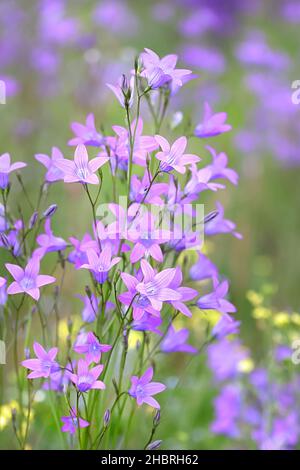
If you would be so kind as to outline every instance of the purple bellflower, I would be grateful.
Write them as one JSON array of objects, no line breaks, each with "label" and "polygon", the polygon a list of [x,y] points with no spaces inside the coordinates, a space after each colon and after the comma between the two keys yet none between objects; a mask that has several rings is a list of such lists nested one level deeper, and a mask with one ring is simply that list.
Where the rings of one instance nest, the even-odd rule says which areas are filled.
[{"label": "purple bellflower", "polygon": [[180,330],[176,331],[172,325],[169,328],[167,333],[161,344],[160,348],[162,352],[166,353],[179,352],[183,352],[191,354],[197,354],[197,349],[186,343],[189,335],[189,330],[185,328]]},{"label": "purple bellflower", "polygon": [[51,227],[51,219],[47,217],[45,224],[45,233],[38,236],[36,240],[41,247],[35,250],[35,255],[41,257],[48,252],[63,251],[67,247],[67,243],[63,238],[54,236]]},{"label": "purple bellflower", "polygon": [[173,289],[168,287],[172,281],[176,273],[176,269],[170,268],[164,270],[156,274],[154,270],[151,266],[144,258],[141,262],[141,267],[144,277],[143,282],[138,283],[136,287],[137,291],[141,294],[147,297],[151,303],[152,307],[156,310],[161,311],[164,301],[174,301],[182,299],[182,295],[178,292]]},{"label": "purple bellflower", "polygon": [[69,183],[77,182],[89,184],[98,184],[99,182],[98,176],[96,174],[97,170],[109,160],[109,158],[104,156],[102,157],[96,157],[89,161],[86,147],[82,143],[76,147],[74,157],[74,161],[66,159],[62,159],[56,160],[55,164],[59,169],[63,171],[64,175],[64,182]]},{"label": "purple bellflower", "polygon": [[186,316],[191,317],[192,315],[190,309],[183,302],[189,301],[195,298],[198,294],[197,290],[187,287],[182,287],[181,284],[183,280],[182,271],[178,265],[175,269],[175,274],[171,282],[169,283],[168,287],[180,294],[181,296],[180,300],[173,300],[169,301],[174,308],[182,313]]},{"label": "purple bellflower", "polygon": [[229,288],[229,283],[225,280],[220,283],[214,278],[214,289],[212,292],[201,297],[197,300],[197,304],[200,309],[207,310],[211,309],[216,310],[224,314],[232,313],[236,312],[236,307],[232,303],[225,299]]},{"label": "purple bellflower", "polygon": [[27,164],[23,162],[18,162],[11,164],[10,160],[10,156],[9,153],[4,153],[4,154],[0,156],[0,188],[2,189],[6,189],[9,183],[9,175],[11,172],[16,170],[27,166]]},{"label": "purple bellflower", "polygon": [[85,359],[89,364],[93,362],[95,363],[99,363],[101,358],[101,353],[109,351],[113,347],[105,344],[100,344],[100,343],[96,336],[91,332],[83,333],[78,337],[73,349],[76,352],[80,354],[85,354]]},{"label": "purple bellflower", "polygon": [[144,403],[145,403],[157,409],[160,409],[160,405],[152,396],[163,391],[167,388],[164,384],[157,382],[151,382],[153,375],[153,368],[150,366],[140,378],[136,376],[131,376],[131,387],[129,391],[129,395],[136,399],[138,407]]},{"label": "purple bellflower", "polygon": [[79,426],[79,428],[85,428],[89,426],[90,424],[89,422],[79,417],[78,419],[76,412],[76,411],[73,407],[70,411],[70,415],[61,417],[62,423],[63,421],[63,425],[61,428],[62,432],[69,432],[70,434],[74,434]]},{"label": "purple bellflower", "polygon": [[197,262],[193,265],[191,266],[189,274],[190,274],[190,278],[194,281],[200,281],[212,278],[217,277],[218,273],[218,270],[216,266],[210,259],[200,252],[198,252],[198,258]]},{"label": "purple bellflower", "polygon": [[109,270],[115,265],[120,262],[121,258],[120,257],[116,257],[112,259],[111,245],[108,243],[106,243],[99,256],[95,251],[91,249],[87,251],[88,263],[81,266],[81,268],[89,269],[93,274],[96,281],[102,284],[107,280]]},{"label": "purple bellflower", "polygon": [[84,307],[81,314],[82,314],[82,318],[84,322],[88,323],[92,323],[96,318],[98,313],[99,305],[99,301],[95,295],[91,293],[90,298],[87,294],[86,296],[77,295],[84,304]]},{"label": "purple bellflower", "polygon": [[40,296],[40,287],[50,284],[56,281],[55,277],[47,275],[39,275],[40,264],[40,260],[36,257],[32,257],[24,269],[19,266],[14,264],[6,263],[5,266],[15,280],[7,289],[7,293],[12,295],[14,294],[23,293],[23,292],[29,295],[33,298],[38,301]]},{"label": "purple bellflower", "polygon": [[175,69],[177,63],[178,57],[177,55],[173,54],[168,55],[160,59],[160,57],[153,51],[147,48],[145,48],[143,53],[140,55],[144,68],[140,75],[146,78],[149,86],[153,89],[157,89],[169,82],[171,90],[174,94],[190,77],[188,76],[192,74],[191,70],[181,69]]},{"label": "purple bellflower", "polygon": [[185,136],[178,138],[171,147],[169,143],[163,136],[156,135],[155,138],[162,150],[156,154],[156,158],[161,161],[160,166],[161,171],[168,172],[175,170],[183,175],[186,171],[186,165],[199,162],[201,160],[198,156],[191,154],[184,154],[187,144],[187,140]]},{"label": "purple bellflower", "polygon": [[213,137],[218,135],[229,131],[232,129],[231,125],[227,124],[226,125],[227,113],[223,112],[213,114],[212,110],[208,103],[205,103],[204,108],[204,117],[202,122],[197,125],[194,132],[195,136],[200,138],[204,138]]},{"label": "purple bellflower", "polygon": [[104,139],[102,135],[97,132],[95,125],[94,115],[92,113],[87,116],[86,121],[86,125],[76,122],[71,123],[71,128],[76,137],[73,138],[67,143],[71,146],[77,146],[83,144],[88,146],[101,147],[104,143]]},{"label": "purple bellflower", "polygon": [[82,265],[88,262],[87,255],[87,250],[92,249],[97,250],[98,246],[97,241],[93,240],[90,234],[85,234],[81,240],[79,240],[74,237],[70,237],[69,239],[74,248],[75,249],[71,251],[68,256],[68,262],[73,263],[76,269],[80,269]]},{"label": "purple bellflower", "polygon": [[77,367],[77,374],[72,373],[70,376],[70,380],[74,383],[80,392],[86,392],[91,389],[105,389],[105,384],[101,381],[97,380],[103,369],[104,365],[98,365],[90,369],[89,368],[89,362],[83,359],[79,359]]},{"label": "purple bellflower", "polygon": [[239,232],[235,232],[236,224],[230,220],[224,219],[224,209],[220,202],[216,202],[216,208],[218,213],[216,217],[209,221],[205,224],[204,229],[205,234],[209,236],[216,235],[222,233],[230,233],[237,238],[241,240],[242,236]]},{"label": "purple bellflower", "polygon": [[227,168],[228,160],[227,155],[223,152],[217,154],[214,148],[210,146],[206,146],[206,148],[210,153],[212,157],[212,163],[206,167],[211,171],[211,179],[218,179],[222,178],[226,179],[233,184],[237,186],[239,177],[236,171],[230,168]]},{"label": "purple bellflower", "polygon": [[28,379],[41,378],[41,377],[46,378],[50,377],[51,374],[59,371],[60,367],[55,360],[55,358],[58,352],[58,348],[52,348],[47,352],[39,343],[35,342],[33,345],[33,348],[36,355],[36,358],[24,360],[21,364],[26,368],[32,371],[27,377]]},{"label": "purple bellflower", "polygon": [[64,175],[63,171],[59,169],[56,165],[57,160],[61,160],[65,158],[64,157],[61,151],[56,147],[52,147],[51,159],[48,155],[44,154],[36,154],[35,157],[37,161],[38,161],[46,167],[47,171],[45,175],[45,180],[50,183],[64,179]]}]

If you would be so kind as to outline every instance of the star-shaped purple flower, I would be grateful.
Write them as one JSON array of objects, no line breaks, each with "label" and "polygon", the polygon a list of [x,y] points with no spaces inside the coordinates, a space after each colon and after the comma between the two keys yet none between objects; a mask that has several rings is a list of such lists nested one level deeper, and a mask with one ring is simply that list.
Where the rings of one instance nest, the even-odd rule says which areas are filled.
[{"label": "star-shaped purple flower", "polygon": [[87,251],[88,263],[81,266],[81,268],[89,269],[93,274],[96,281],[102,284],[107,280],[109,270],[121,260],[120,256],[112,259],[112,253],[110,243],[106,243],[99,256],[95,251],[91,249]]},{"label": "star-shaped purple flower", "polygon": [[110,158],[105,156],[101,157],[96,157],[89,161],[87,150],[84,144],[79,144],[76,148],[74,156],[74,161],[66,159],[60,159],[56,160],[55,164],[64,174],[64,182],[69,183],[77,182],[89,184],[99,184],[99,179],[96,173],[98,169],[108,161]]},{"label": "star-shaped purple flower", "polygon": [[180,330],[176,331],[172,325],[169,328],[167,333],[161,344],[160,348],[162,352],[166,353],[177,352],[183,352],[191,354],[197,353],[197,349],[186,343],[189,335],[189,330],[185,328]]},{"label": "star-shaped purple flower", "polygon": [[48,378],[53,373],[59,372],[60,367],[55,360],[58,350],[56,347],[52,348],[47,352],[38,342],[33,343],[33,348],[37,358],[27,359],[21,362],[22,366],[32,371],[27,377],[28,379],[41,378],[39,377]]},{"label": "star-shaped purple flower", "polygon": [[77,389],[81,392],[86,392],[91,389],[105,389],[105,384],[101,381],[97,380],[103,369],[104,365],[98,365],[90,369],[89,368],[89,362],[83,359],[79,359],[77,367],[77,374],[72,373],[70,376],[70,380],[76,385]]},{"label": "star-shaped purple flower", "polygon": [[196,126],[194,133],[196,137],[203,138],[213,137],[231,130],[232,126],[226,123],[227,113],[223,112],[213,114],[212,110],[207,101],[204,106],[204,114],[203,121]]},{"label": "star-shaped purple flower", "polygon": [[37,161],[38,161],[46,167],[47,171],[45,175],[45,180],[50,183],[64,179],[64,175],[63,171],[58,168],[56,164],[57,161],[64,159],[62,152],[56,147],[52,147],[51,157],[45,154],[36,154],[35,157]]},{"label": "star-shaped purple flower", "polygon": [[54,236],[51,227],[51,219],[47,217],[45,224],[45,233],[38,236],[36,240],[41,247],[35,250],[35,254],[40,257],[44,255],[47,252],[63,251],[67,246],[67,243],[63,238]]},{"label": "star-shaped purple flower", "polygon": [[98,339],[92,331],[87,333],[83,333],[78,337],[73,349],[76,352],[80,354],[85,354],[85,359],[89,364],[93,362],[98,363],[101,357],[101,353],[109,351],[112,347],[112,346],[104,344],[100,344]]},{"label": "star-shaped purple flower", "polygon": [[61,428],[62,432],[69,432],[70,434],[74,434],[78,428],[85,428],[89,426],[90,424],[89,422],[77,416],[76,410],[73,407],[70,411],[70,415],[61,417],[62,422],[64,423],[62,427]]},{"label": "star-shaped purple flower", "polygon": [[163,302],[168,301],[174,301],[179,300],[183,297],[181,294],[171,288],[168,287],[172,281],[176,273],[176,269],[170,268],[164,270],[156,274],[154,270],[151,266],[144,258],[141,262],[141,268],[144,276],[144,280],[136,285],[136,290],[141,294],[148,298],[153,308],[158,311],[162,310]]},{"label": "star-shaped purple flower", "polygon": [[16,170],[27,166],[27,164],[23,162],[16,162],[12,164],[11,165],[10,157],[9,153],[5,153],[0,156],[0,188],[5,190],[9,183],[9,175],[11,172]]},{"label": "star-shaped purple flower", "polygon": [[104,137],[96,130],[95,123],[94,115],[92,113],[87,116],[85,125],[74,121],[71,125],[71,129],[76,136],[67,143],[72,146],[77,146],[83,144],[88,146],[101,147],[104,143]]},{"label": "star-shaped purple flower", "polygon": [[131,376],[131,387],[129,391],[129,395],[136,399],[138,407],[144,403],[145,403],[157,409],[160,409],[160,405],[152,396],[165,390],[167,388],[164,384],[157,382],[151,382],[153,375],[153,367],[149,367],[141,377],[135,376]]},{"label": "star-shaped purple flower", "polygon": [[14,264],[6,263],[5,266],[15,280],[7,289],[7,293],[12,295],[24,292],[29,295],[36,300],[39,300],[40,294],[40,287],[50,284],[56,281],[55,277],[47,275],[39,275],[40,264],[40,260],[36,257],[32,257],[24,269],[19,266]]},{"label": "star-shaped purple flower", "polygon": [[187,139],[183,136],[179,138],[170,146],[169,142],[163,137],[159,135],[156,135],[155,138],[162,150],[156,154],[156,158],[161,161],[160,166],[161,171],[168,172],[175,170],[183,175],[186,171],[186,165],[199,162],[201,160],[198,156],[191,154],[184,154],[187,144]]},{"label": "star-shaped purple flower", "polygon": [[220,283],[214,278],[214,289],[212,292],[201,297],[197,300],[197,304],[200,309],[207,310],[213,309],[218,311],[224,314],[232,313],[236,312],[236,307],[224,297],[228,294],[229,287],[229,283],[225,280]]}]

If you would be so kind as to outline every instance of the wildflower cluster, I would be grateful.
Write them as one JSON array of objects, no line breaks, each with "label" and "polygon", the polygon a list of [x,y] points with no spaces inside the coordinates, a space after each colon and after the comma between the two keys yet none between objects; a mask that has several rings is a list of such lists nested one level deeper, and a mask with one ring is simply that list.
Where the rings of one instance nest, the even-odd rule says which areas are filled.
[{"label": "wildflower cluster", "polygon": [[[1,209],[1,246],[12,259],[5,264],[7,276],[0,279],[1,304],[8,306],[7,331],[14,330],[14,354],[19,404],[14,421],[14,430],[20,446],[25,448],[28,436],[32,403],[38,390],[44,391],[57,424],[61,421],[62,444],[87,449],[126,445],[136,408],[145,404],[159,411],[159,395],[167,386],[156,379],[161,377],[161,361],[157,360],[157,353],[179,353],[198,354],[203,346],[196,340],[195,346],[188,343],[189,328],[176,329],[174,321],[178,315],[188,318],[200,311],[218,310],[223,316],[216,330],[205,338],[205,345],[216,335],[222,335],[235,329],[237,324],[230,315],[237,310],[227,298],[229,283],[219,273],[217,268],[202,251],[202,228],[207,237],[227,232],[240,238],[234,223],[224,218],[224,209],[219,201],[216,208],[195,222],[197,207],[202,192],[224,190],[226,182],[237,184],[238,176],[228,165],[227,155],[208,146],[200,152],[208,152],[212,158],[207,166],[200,165],[201,157],[189,150],[192,144],[198,154],[201,138],[211,138],[230,130],[225,113],[214,114],[207,103],[202,123],[195,125],[193,134],[162,136],[169,100],[193,77],[190,70],[177,68],[177,55],[169,55],[162,58],[148,48],[134,62],[129,79],[124,74],[117,84],[109,85],[124,111],[124,125],[113,125],[112,132],[97,129],[93,114],[89,114],[85,124],[74,122],[71,126],[74,135],[68,144],[75,147],[73,159],[69,157],[70,151],[64,152],[54,146],[49,155],[39,153],[34,156],[47,170],[35,205],[28,199],[32,212],[28,221],[21,210],[19,219],[15,220],[9,200],[11,186],[9,172],[23,168],[23,163],[10,163],[9,154],[4,154],[0,160],[0,174],[3,202]],[[80,236],[71,236],[66,240],[53,232],[51,225],[58,207],[54,204],[42,210],[50,186],[61,183],[78,185],[90,208],[90,223],[87,231]],[[81,274],[85,280],[85,290],[77,296],[83,304],[82,319],[77,328],[75,317],[69,317],[63,342],[60,334],[64,288],[63,282],[70,265],[74,268],[73,276]],[[130,339],[134,331],[141,332],[141,340],[133,352],[130,348]],[[153,128],[145,134],[142,112],[153,118]],[[41,338],[32,338],[31,322],[40,321]],[[43,274],[53,258],[53,253],[58,255],[55,267],[49,274]],[[151,439],[158,426],[160,414],[155,413]],[[47,295],[46,285],[54,286],[53,303]],[[25,352],[20,370],[19,359],[21,341]],[[17,173],[24,195],[28,198],[22,177]],[[72,435],[68,442],[62,432]],[[25,387],[28,391],[27,400],[23,398]],[[180,226],[182,217],[188,221]],[[23,379],[26,369],[28,382]],[[57,283],[60,269],[61,281]]]}]

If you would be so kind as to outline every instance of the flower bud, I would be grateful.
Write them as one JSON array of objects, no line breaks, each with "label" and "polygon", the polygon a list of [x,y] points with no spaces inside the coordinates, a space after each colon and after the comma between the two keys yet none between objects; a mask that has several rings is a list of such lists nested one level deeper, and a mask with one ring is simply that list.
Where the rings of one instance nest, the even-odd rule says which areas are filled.
[{"label": "flower bud", "polygon": [[105,427],[107,427],[108,423],[109,424],[111,416],[110,410],[108,409],[107,409],[104,414],[103,421]]},{"label": "flower bud", "polygon": [[48,217],[52,217],[56,211],[58,207],[56,204],[54,204],[50,205],[45,211],[44,210],[43,217],[47,218]]},{"label": "flower bud", "polygon": [[156,428],[160,422],[161,415],[160,410],[157,410],[153,420],[153,424]]},{"label": "flower bud", "polygon": [[29,229],[32,229],[36,223],[36,222],[38,218],[38,213],[36,210],[32,215],[29,221],[29,226],[28,224]]},{"label": "flower bud", "polygon": [[213,211],[206,215],[204,219],[204,224],[205,224],[213,220],[219,213],[216,209],[215,211]]},{"label": "flower bud", "polygon": [[4,246],[8,249],[11,249],[11,246],[8,238],[6,234],[2,233],[0,235],[0,239],[3,245]]},{"label": "flower bud", "polygon": [[159,448],[162,442],[162,440],[158,440],[154,441],[147,446],[146,450],[154,450]]}]

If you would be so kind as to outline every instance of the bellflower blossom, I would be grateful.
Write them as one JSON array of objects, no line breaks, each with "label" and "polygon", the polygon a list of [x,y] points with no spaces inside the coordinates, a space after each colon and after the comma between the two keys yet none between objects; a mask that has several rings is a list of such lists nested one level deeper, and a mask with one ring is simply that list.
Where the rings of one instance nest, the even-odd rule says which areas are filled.
[{"label": "bellflower blossom", "polygon": [[110,244],[106,244],[99,255],[93,250],[89,249],[87,252],[88,263],[81,266],[81,268],[89,269],[93,274],[96,281],[102,284],[106,281],[108,277],[108,273],[113,266],[120,262],[121,258],[119,257],[112,258],[111,248]]},{"label": "bellflower blossom", "polygon": [[131,376],[131,387],[129,391],[129,395],[136,399],[138,407],[144,403],[148,404],[148,405],[157,409],[160,409],[160,405],[152,396],[165,390],[167,388],[164,384],[157,382],[151,382],[153,375],[153,367],[149,367],[141,377],[135,376]]},{"label": "bellflower blossom", "polygon": [[85,359],[89,364],[93,362],[95,363],[99,363],[102,353],[111,350],[112,346],[104,344],[100,344],[100,343],[96,336],[91,332],[83,333],[78,337],[76,342],[73,348],[75,352],[81,354],[85,354]]},{"label": "bellflower blossom", "polygon": [[69,183],[77,182],[89,184],[98,184],[99,182],[98,176],[96,174],[97,170],[109,160],[109,158],[104,156],[102,157],[96,157],[89,161],[86,147],[82,143],[76,147],[74,157],[74,161],[69,160],[65,159],[60,159],[56,160],[55,164],[64,174],[64,182]]},{"label": "bellflower blossom", "polygon": [[183,279],[182,271],[178,265],[175,269],[175,274],[171,281],[168,285],[168,287],[177,292],[181,296],[180,300],[170,300],[169,303],[177,310],[178,310],[186,316],[191,318],[192,314],[190,309],[183,303],[192,300],[198,295],[198,292],[194,289],[187,287],[183,287],[181,286]]},{"label": "bellflower blossom", "polygon": [[195,281],[200,281],[217,277],[218,273],[218,270],[215,264],[206,256],[202,253],[198,251],[198,258],[197,262],[193,265],[191,267],[189,272],[190,276],[191,279]]},{"label": "bellflower blossom", "polygon": [[78,295],[78,298],[84,303],[84,307],[81,314],[82,316],[83,321],[87,323],[92,323],[96,318],[98,313],[99,305],[99,301],[95,295],[91,294],[90,296],[86,295],[87,296]]},{"label": "bellflower blossom", "polygon": [[242,236],[239,232],[235,232],[236,224],[230,220],[224,218],[224,209],[221,203],[217,202],[216,204],[217,214],[214,218],[206,223],[204,227],[205,234],[210,236],[215,235],[222,233],[230,233],[237,238],[241,240]]},{"label": "bellflower blossom", "polygon": [[36,154],[35,157],[37,161],[38,161],[46,167],[47,171],[45,175],[45,181],[50,183],[64,179],[64,175],[63,171],[58,168],[55,161],[64,159],[62,152],[56,147],[52,147],[51,157],[45,154]]},{"label": "bellflower blossom", "polygon": [[162,136],[156,135],[155,138],[162,150],[156,154],[156,158],[161,161],[160,166],[161,171],[168,172],[175,170],[180,173],[184,174],[186,171],[186,165],[199,162],[201,160],[198,156],[191,154],[184,154],[187,144],[187,140],[184,136],[179,138],[170,146],[169,142]]},{"label": "bellflower blossom", "polygon": [[45,233],[38,236],[36,240],[38,244],[42,247],[35,250],[35,255],[41,257],[47,252],[64,251],[67,246],[67,242],[63,238],[54,236],[51,227],[51,219],[47,217],[45,224]]},{"label": "bellflower blossom", "polygon": [[51,348],[48,352],[37,342],[33,343],[33,348],[37,358],[31,359],[27,359],[21,362],[22,366],[32,371],[27,377],[29,379],[33,379],[42,377],[47,379],[53,373],[57,372],[61,368],[55,360],[58,352],[58,348]]},{"label": "bellflower blossom", "polygon": [[146,78],[149,86],[153,89],[159,88],[165,84],[170,82],[170,87],[172,92],[176,92],[182,85],[192,77],[188,77],[193,73],[189,70],[185,69],[175,69],[177,63],[178,57],[177,55],[173,54],[168,55],[160,59],[160,57],[153,51],[151,49],[145,48],[140,57],[144,68],[140,75]]},{"label": "bellflower blossom", "polygon": [[85,428],[89,426],[90,424],[89,422],[79,417],[78,419],[76,411],[73,407],[70,411],[70,415],[68,416],[62,416],[61,419],[63,423],[63,425],[61,428],[62,432],[68,432],[72,435],[73,433],[74,435],[78,428]]},{"label": "bellflower blossom", "polygon": [[70,374],[70,379],[76,386],[80,392],[86,392],[92,389],[105,389],[105,385],[101,380],[97,380],[103,369],[104,365],[98,365],[90,369],[89,368],[89,362],[83,359],[79,359],[77,367],[77,374],[74,373]]},{"label": "bellflower blossom", "polygon": [[5,153],[0,156],[0,188],[2,189],[6,189],[9,183],[9,174],[13,171],[20,169],[27,166],[27,164],[23,162],[18,162],[11,164],[10,157],[9,153]]},{"label": "bellflower blossom", "polygon": [[104,137],[96,131],[94,115],[92,113],[87,116],[85,125],[77,122],[72,122],[71,128],[76,137],[73,138],[67,143],[71,146],[77,146],[81,144],[88,146],[99,147],[103,145],[105,141]]},{"label": "bellflower blossom", "polygon": [[206,167],[211,171],[211,178],[214,179],[225,178],[233,184],[237,186],[239,177],[237,172],[232,169],[227,167],[228,161],[228,156],[223,152],[217,154],[216,150],[210,146],[206,146],[206,148],[210,153],[212,157],[212,163]]},{"label": "bellflower blossom", "polygon": [[179,352],[183,352],[191,354],[197,354],[197,349],[186,343],[189,335],[189,330],[186,328],[176,331],[172,325],[169,328],[165,337],[161,343],[161,351],[165,353]]},{"label": "bellflower blossom", "polygon": [[138,203],[142,202],[157,205],[162,205],[164,202],[160,196],[167,194],[168,190],[168,184],[164,183],[155,183],[151,184],[152,179],[152,175],[146,170],[141,180],[139,179],[137,175],[133,175],[131,181],[130,193],[130,197],[131,201]]},{"label": "bellflower blossom", "polygon": [[47,275],[39,275],[40,264],[40,260],[36,257],[32,257],[28,262],[28,263],[24,269],[17,265],[8,263],[5,264],[6,269],[10,272],[15,281],[8,287],[7,292],[8,294],[12,295],[20,293],[25,293],[31,296],[34,300],[39,300],[40,294],[40,287],[50,284],[56,281],[55,277]]},{"label": "bellflower blossom", "polygon": [[222,281],[220,284],[215,278],[213,284],[215,289],[210,293],[200,297],[197,301],[197,304],[200,309],[207,310],[214,309],[212,310],[217,310],[225,315],[236,312],[236,307],[232,303],[225,299],[229,288],[229,284],[228,281]]},{"label": "bellflower blossom", "polygon": [[203,121],[197,125],[194,131],[195,136],[202,138],[214,137],[218,135],[229,131],[232,129],[231,125],[227,124],[226,125],[227,113],[223,112],[213,114],[212,110],[208,103],[205,103],[204,108],[204,114]]},{"label": "bellflower blossom", "polygon": [[173,279],[175,275],[176,271],[174,268],[169,268],[162,271],[156,274],[154,270],[151,266],[144,258],[141,262],[141,267],[144,277],[143,282],[138,283],[136,287],[137,291],[141,294],[148,298],[151,304],[154,309],[160,311],[165,301],[174,301],[182,299],[182,295],[176,291],[168,287]]},{"label": "bellflower blossom", "polygon": [[70,237],[69,239],[74,248],[75,249],[71,251],[68,256],[68,261],[74,264],[75,269],[80,269],[82,265],[88,262],[87,254],[87,250],[90,249],[97,250],[98,246],[96,241],[92,239],[91,234],[85,234],[81,241],[74,237]]}]

